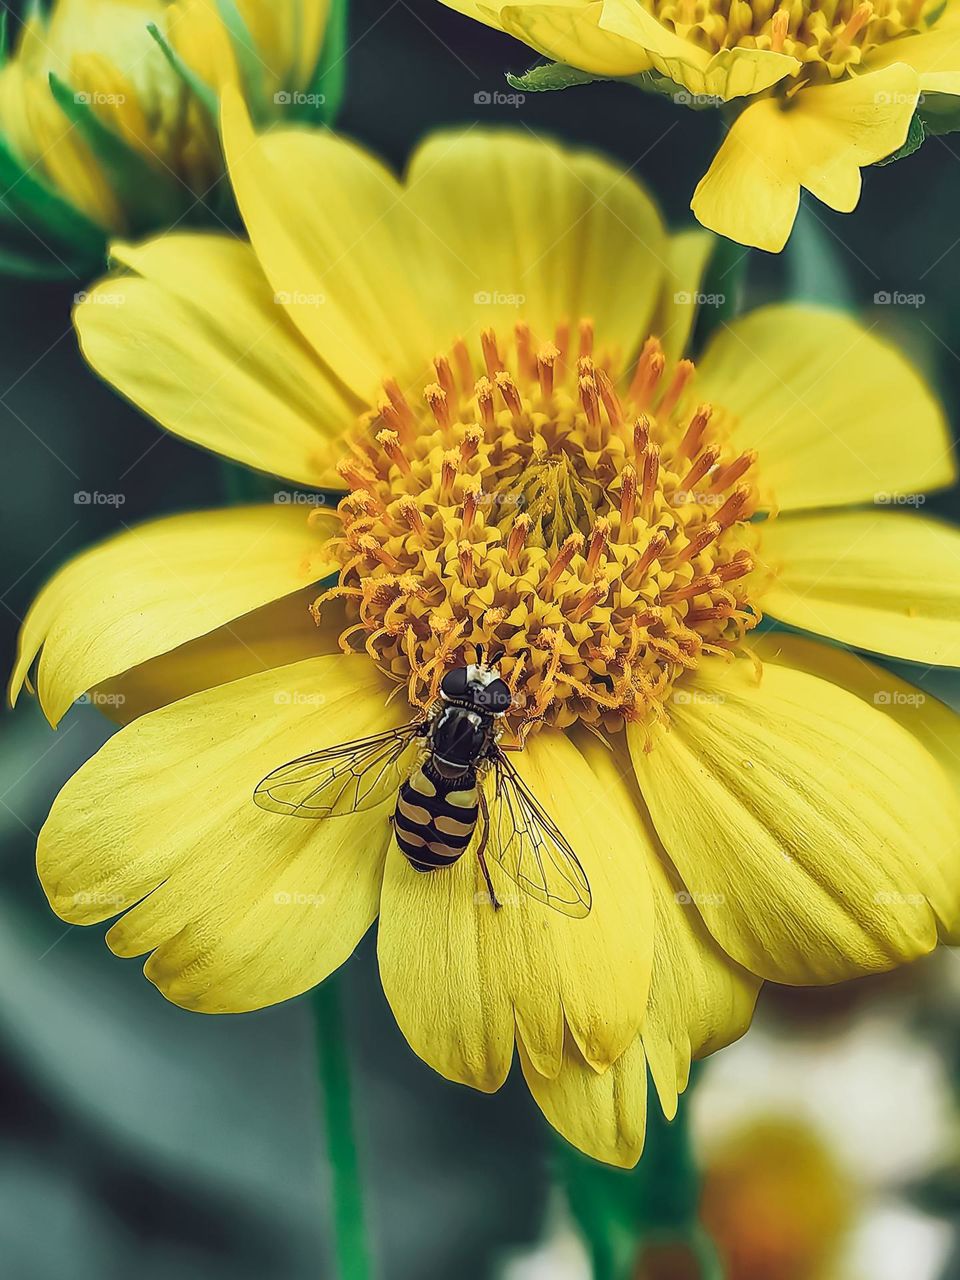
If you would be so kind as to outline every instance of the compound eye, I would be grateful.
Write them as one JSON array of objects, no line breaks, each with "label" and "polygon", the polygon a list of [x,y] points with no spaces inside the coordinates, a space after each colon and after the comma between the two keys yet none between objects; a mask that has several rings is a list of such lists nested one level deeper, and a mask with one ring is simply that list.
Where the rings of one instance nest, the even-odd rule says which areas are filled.
[{"label": "compound eye", "polygon": [[512,695],[508,685],[501,679],[495,679],[481,691],[478,700],[482,706],[494,713],[502,713],[508,711],[512,703]]},{"label": "compound eye", "polygon": [[467,677],[468,673],[466,667],[456,667],[447,672],[442,679],[440,687],[443,694],[449,698],[463,698],[467,691]]}]

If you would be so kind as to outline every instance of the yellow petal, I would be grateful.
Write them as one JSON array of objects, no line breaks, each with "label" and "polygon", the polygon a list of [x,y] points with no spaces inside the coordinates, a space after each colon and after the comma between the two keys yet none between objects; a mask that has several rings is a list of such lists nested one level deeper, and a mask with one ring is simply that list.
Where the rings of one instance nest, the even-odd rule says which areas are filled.
[{"label": "yellow petal", "polygon": [[139,246],[114,246],[115,256],[141,274],[108,278],[93,289],[74,314],[83,353],[91,366],[136,405],[174,433],[225,456],[270,473],[315,486],[340,485],[335,466],[343,452],[342,434],[355,420],[360,403],[346,395],[300,335],[269,287],[249,246],[227,236],[180,234],[163,237]]},{"label": "yellow petal", "polygon": [[166,35],[172,46],[190,69],[207,85],[219,91],[228,83],[240,84],[240,77],[237,62],[228,32],[221,17],[215,0],[178,0],[167,5],[164,17]]},{"label": "yellow petal", "polygon": [[424,258],[434,262],[431,301],[438,326],[445,324],[471,338],[492,325],[509,335],[518,319],[528,323],[538,343],[552,339],[559,320],[595,319],[598,345],[615,351],[624,362],[646,335],[668,263],[668,241],[657,208],[641,186],[617,167],[587,153],[567,151],[532,136],[476,129],[468,133],[435,133],[414,155],[406,182],[406,202],[420,228]]},{"label": "yellow petal", "polygon": [[[671,1119],[676,1113],[678,1098],[688,1084],[691,1061],[739,1039],[750,1024],[760,985],[759,980],[732,961],[717,945],[703,924],[696,905],[664,851],[636,783],[625,743],[619,741],[610,749],[588,734],[577,734],[577,744],[597,776],[604,791],[619,813],[630,822],[630,847],[645,862],[655,903],[654,952],[649,998],[641,1036],[646,1058],[665,1114]],[[607,1097],[603,1086],[580,1082],[579,1088]]]},{"label": "yellow petal", "polygon": [[264,813],[251,802],[254,785],[271,769],[300,754],[390,726],[404,710],[385,707],[386,686],[369,661],[340,657],[314,659],[198,694],[146,716],[114,736],[63,788],[39,837],[38,870],[52,906],[65,920],[90,924],[132,907],[112,928],[107,940],[119,955],[135,955],[156,947],[144,972],[173,1003],[204,1012],[238,1012],[285,1000],[313,986],[344,961],[375,917],[383,855],[391,832],[385,808],[316,824]]},{"label": "yellow petal", "polygon": [[[936,697],[857,654],[803,637],[779,631],[751,637],[751,647],[762,659],[804,671],[848,690],[896,721],[916,737],[954,781],[955,786],[960,784],[960,715]],[[956,889],[960,895],[960,880]]]},{"label": "yellow petal", "polygon": [[[275,293],[308,340],[348,386],[364,399],[374,399],[384,376],[399,376],[402,382],[420,374],[440,342],[424,320],[419,298],[427,291],[416,256],[416,231],[402,201],[399,183],[382,164],[359,147],[326,131],[283,129],[257,136],[238,94],[228,87],[223,96],[222,127],[230,177],[252,244]],[[455,335],[443,334],[444,345]]]},{"label": "yellow petal", "polygon": [[9,695],[15,699],[38,652],[40,656],[37,685],[41,706],[54,725],[79,695],[106,680],[330,574],[336,567],[326,551],[323,533],[309,526],[302,509],[284,506],[238,508],[170,517],[128,530],[77,556],[56,574],[35,600],[24,621]]},{"label": "yellow petal", "polygon": [[309,610],[318,593],[314,586],[276,600],[168,652],[156,656],[95,687],[90,696],[94,705],[118,724],[128,724],[140,716],[186,696],[235,680],[312,657],[339,654],[338,636],[343,627],[342,620],[327,622],[328,609],[319,628]]},{"label": "yellow petal", "polygon": [[904,143],[919,93],[917,72],[900,63],[877,71],[812,88],[806,86],[787,102],[770,97],[751,103],[733,124],[708,172],[697,188],[690,206],[702,225],[738,242],[776,252],[783,248],[793,226],[802,186],[832,208],[848,213],[858,204],[861,186],[860,169],[892,154]]},{"label": "yellow petal", "polygon": [[738,47],[723,49],[713,54],[666,27],[636,0],[603,0],[600,26],[602,30],[619,36],[647,52],[653,67],[693,95],[714,97],[723,101],[760,93],[800,70],[800,62],[791,56],[770,50]]},{"label": "yellow petal", "polygon": [[933,29],[891,41],[870,52],[864,63],[871,71],[897,62],[906,64],[919,73],[920,90],[926,93],[960,94],[960,26],[954,17],[947,13]]},{"label": "yellow petal", "polygon": [[659,336],[668,360],[677,360],[686,353],[699,306],[715,304],[704,299],[701,288],[712,250],[718,242],[708,232],[693,230],[670,235],[667,242],[667,275],[651,326],[651,332]]},{"label": "yellow petal", "polygon": [[538,1074],[521,1042],[520,1060],[528,1087],[549,1122],[575,1147],[596,1159],[624,1168],[635,1166],[643,1150],[647,1104],[646,1065],[640,1038],[636,1038],[620,1058],[601,1075],[584,1061],[574,1041],[568,1035],[565,1040],[562,1067],[554,1078]]},{"label": "yellow petal", "polygon": [[380,966],[384,989],[401,1029],[417,1053],[444,1076],[490,1092],[502,1084],[511,1063],[514,1029],[540,1073],[553,1076],[560,1067],[564,1022],[585,1059],[597,1070],[616,1060],[632,1041],[640,1025],[647,996],[653,939],[649,883],[642,857],[634,855],[628,818],[611,803],[581,754],[564,734],[553,730],[536,736],[514,761],[532,790],[574,847],[590,881],[594,902],[588,916],[575,920],[528,897],[492,862],[490,868],[502,910],[490,906],[473,847],[450,869],[424,875],[413,870],[394,846],[387,860],[379,935]]},{"label": "yellow petal", "polygon": [[646,50],[636,43],[599,26],[603,6],[600,0],[548,0],[544,3],[504,4],[499,9],[498,20],[503,29],[547,57],[571,65],[594,75],[615,77],[632,75],[650,69],[651,63]]},{"label": "yellow petal", "polygon": [[749,661],[706,661],[671,703],[671,727],[654,727],[647,743],[639,727],[627,731],[635,769],[660,837],[711,933],[731,957],[759,976],[786,983],[822,983],[886,969],[930,951],[937,942],[937,912],[949,917],[953,909],[940,869],[942,858],[957,849],[960,826],[956,799],[941,769],[909,732],[847,691],[798,671],[767,663],[760,679]]},{"label": "yellow petal", "polygon": [[942,410],[918,374],[896,349],[841,313],[803,305],[779,305],[760,309],[736,320],[716,335],[698,366],[699,394],[735,415],[735,441],[741,449],[756,449],[760,456],[758,469],[768,505],[783,510],[873,501],[878,492],[921,493],[952,484],[956,475],[948,429]]},{"label": "yellow petal", "polygon": [[960,531],[935,519],[908,512],[883,509],[788,517],[764,528],[761,549],[763,558],[778,574],[764,599],[764,609],[784,622],[879,654],[937,665],[960,666]]}]

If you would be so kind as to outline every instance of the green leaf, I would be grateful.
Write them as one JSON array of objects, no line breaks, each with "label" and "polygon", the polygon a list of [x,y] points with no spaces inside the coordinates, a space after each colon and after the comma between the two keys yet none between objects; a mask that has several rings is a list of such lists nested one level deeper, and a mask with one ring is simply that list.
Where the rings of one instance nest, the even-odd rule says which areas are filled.
[{"label": "green leaf", "polygon": [[896,152],[877,162],[877,167],[881,167],[907,157],[915,152],[924,142],[926,132],[923,120],[919,112],[915,112],[911,119],[906,140]]},{"label": "green leaf", "polygon": [[939,136],[960,130],[960,98],[954,95],[930,93],[923,93],[918,103],[917,112],[920,116],[927,136]]},{"label": "green leaf", "polygon": [[8,57],[9,51],[9,10],[4,6],[0,14],[0,64],[5,63]]},{"label": "green leaf", "polygon": [[52,72],[49,79],[53,96],[65,114],[91,148],[128,215],[134,232],[150,229],[161,223],[172,221],[180,214],[183,201],[174,179],[156,168],[143,156],[126,143],[123,138],[101,120],[92,108],[88,95],[76,92]]},{"label": "green leaf", "polygon": [[563,63],[556,62],[537,65],[521,75],[507,73],[506,78],[512,88],[525,92],[544,92],[560,90],[600,80],[609,80],[610,77],[595,76]]},{"label": "green leaf", "polygon": [[[318,112],[320,120],[329,126],[333,125],[340,111],[346,87],[349,0],[332,0],[329,12],[322,50],[308,88],[308,94],[318,100]],[[310,107],[305,115],[311,119],[314,108]]]},{"label": "green leaf", "polygon": [[170,65],[205,108],[215,124],[219,122],[219,105],[217,95],[211,87],[186,65],[161,32],[155,23],[149,23],[146,30],[159,46]]}]

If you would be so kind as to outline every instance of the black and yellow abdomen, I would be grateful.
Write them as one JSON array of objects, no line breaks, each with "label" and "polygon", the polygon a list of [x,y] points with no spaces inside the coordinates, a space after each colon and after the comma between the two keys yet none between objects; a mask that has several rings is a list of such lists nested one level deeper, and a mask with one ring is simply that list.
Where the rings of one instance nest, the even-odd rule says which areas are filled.
[{"label": "black and yellow abdomen", "polygon": [[452,865],[463,853],[470,843],[477,823],[479,798],[475,771],[471,770],[457,779],[443,778],[427,761],[416,769],[401,786],[394,818],[397,843],[407,859],[416,870],[425,872]]}]

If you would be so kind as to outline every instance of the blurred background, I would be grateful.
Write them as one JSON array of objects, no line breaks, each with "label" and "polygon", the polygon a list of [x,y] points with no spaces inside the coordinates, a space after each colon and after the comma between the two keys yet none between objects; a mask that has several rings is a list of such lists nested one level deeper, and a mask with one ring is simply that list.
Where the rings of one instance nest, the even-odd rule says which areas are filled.
[{"label": "blurred background", "polygon": [[[205,1018],[171,1007],[142,979],[139,963],[110,957],[99,929],[69,928],[51,914],[35,877],[35,834],[61,784],[111,732],[92,707],[77,706],[54,734],[28,698],[0,721],[0,1268],[4,1280],[308,1279],[331,1274],[325,1171],[311,1012],[306,1000],[242,1018]],[[685,1172],[685,1213],[702,1216],[731,1280],[960,1280],[957,1084],[960,1079],[960,959],[947,953],[888,980],[820,993],[767,988],[754,1034],[702,1068],[686,1117],[701,1189]],[[349,1033],[357,1074],[355,1098],[377,1265],[383,1280],[508,1276],[510,1280],[582,1280],[603,1263],[583,1245],[561,1190],[583,1175],[582,1164],[558,1147],[516,1079],[492,1099],[445,1083],[413,1057],[385,1008],[369,937],[346,969]],[[81,278],[58,284],[0,280],[0,437],[6,477],[0,509],[0,648],[9,671],[19,622],[38,587],[75,551],[143,518],[219,503],[230,488],[221,463],[161,432],[94,379],[79,359],[68,316],[74,295],[89,283]],[[502,71],[528,68],[530,51],[427,0],[353,0],[347,95],[339,126],[401,167],[415,142],[433,127],[473,122],[547,133],[608,151],[650,186],[674,227],[688,222],[687,202],[717,143],[719,119],[619,86],[600,84],[505,104],[482,100],[505,88]],[[810,202],[784,255],[750,254],[748,300],[790,297],[843,305],[911,352],[960,424],[960,141],[933,137],[909,160],[867,172],[859,212],[843,217]],[[607,1173],[598,1213],[615,1215],[620,1230],[647,1210],[661,1174],[655,1130],[640,1175]],[[706,1276],[704,1262],[666,1233],[637,1252],[628,1269],[639,1278]],[[913,667],[906,676],[960,709],[959,681]],[[115,506],[77,502],[84,491],[121,495]],[[948,493],[930,506],[956,520],[958,495]]]}]

